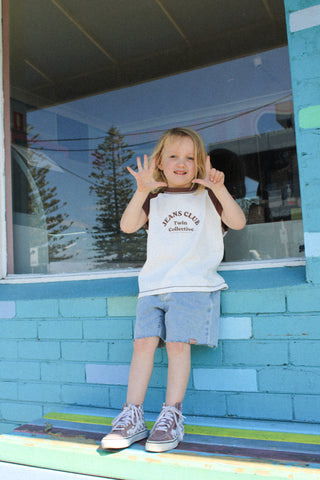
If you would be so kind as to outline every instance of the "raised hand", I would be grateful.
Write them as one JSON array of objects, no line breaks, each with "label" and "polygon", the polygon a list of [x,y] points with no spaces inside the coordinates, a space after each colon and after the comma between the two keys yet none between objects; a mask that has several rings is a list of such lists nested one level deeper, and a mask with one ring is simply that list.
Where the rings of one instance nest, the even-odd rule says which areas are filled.
[{"label": "raised hand", "polygon": [[140,157],[137,157],[137,165],[138,171],[134,171],[129,165],[127,168],[130,173],[135,179],[137,183],[137,190],[140,192],[148,192],[148,193],[157,188],[167,186],[167,184],[163,182],[159,182],[155,180],[153,176],[155,168],[155,159],[152,160],[149,166],[148,155],[144,155],[144,161],[142,166]]},{"label": "raised hand", "polygon": [[209,188],[213,191],[217,191],[219,189],[224,186],[224,184],[225,176],[223,172],[211,167],[210,157],[208,156],[207,155],[206,164],[206,175],[204,179],[195,179],[194,178],[193,183],[197,183]]}]

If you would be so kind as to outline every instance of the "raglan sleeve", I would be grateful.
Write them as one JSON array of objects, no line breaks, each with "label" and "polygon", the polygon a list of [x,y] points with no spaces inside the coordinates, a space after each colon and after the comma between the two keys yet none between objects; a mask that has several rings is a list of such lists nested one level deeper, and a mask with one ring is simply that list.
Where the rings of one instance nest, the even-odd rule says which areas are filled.
[{"label": "raglan sleeve", "polygon": [[[213,204],[217,211],[221,218],[223,208],[221,204],[217,198],[214,194],[211,189],[207,189],[209,196]],[[229,228],[222,220],[221,222],[222,228],[224,233],[228,233],[226,232],[230,229]]]}]

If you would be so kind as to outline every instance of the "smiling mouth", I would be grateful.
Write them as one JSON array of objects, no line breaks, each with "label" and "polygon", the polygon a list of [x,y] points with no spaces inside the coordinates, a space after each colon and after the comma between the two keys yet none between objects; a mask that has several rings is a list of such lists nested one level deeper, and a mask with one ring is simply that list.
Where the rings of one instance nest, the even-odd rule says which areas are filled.
[{"label": "smiling mouth", "polygon": [[188,173],[185,171],[175,171],[173,172],[177,175],[185,175]]}]

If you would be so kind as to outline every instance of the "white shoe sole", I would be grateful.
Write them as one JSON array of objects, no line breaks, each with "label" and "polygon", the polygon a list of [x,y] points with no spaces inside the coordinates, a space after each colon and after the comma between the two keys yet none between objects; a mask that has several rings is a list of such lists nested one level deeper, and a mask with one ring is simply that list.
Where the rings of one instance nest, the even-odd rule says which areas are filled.
[{"label": "white shoe sole", "polygon": [[173,449],[177,447],[180,442],[178,439],[177,439],[170,442],[162,442],[164,443],[156,442],[146,442],[145,449],[150,452],[153,452],[158,453]]},{"label": "white shoe sole", "polygon": [[148,433],[147,429],[129,437],[109,438],[108,439],[108,435],[104,437],[101,441],[101,445],[102,449],[120,449],[129,447],[132,444],[139,441],[145,439],[143,438],[147,438]]}]

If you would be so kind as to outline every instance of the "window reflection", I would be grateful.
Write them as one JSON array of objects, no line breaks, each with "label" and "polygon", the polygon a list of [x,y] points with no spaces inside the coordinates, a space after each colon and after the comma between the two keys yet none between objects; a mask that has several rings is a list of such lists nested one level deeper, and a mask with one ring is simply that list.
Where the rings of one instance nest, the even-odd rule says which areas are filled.
[{"label": "window reflection", "polygon": [[126,169],[127,164],[136,167],[136,155],[150,154],[156,141],[164,129],[179,125],[189,126],[200,132],[203,137],[213,165],[225,172],[228,188],[247,213],[248,225],[242,232],[229,232],[225,239],[225,261],[259,260],[302,256],[303,239],[298,174],[293,127],[290,78],[287,47],[278,49],[150,82],[38,110],[28,103],[12,100],[12,140],[15,273],[59,273],[140,267],[145,257],[145,229],[133,235],[123,235],[119,229],[119,219],[135,187]]}]

